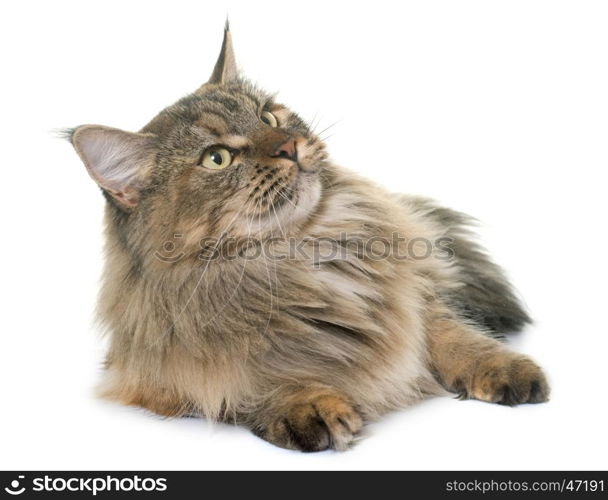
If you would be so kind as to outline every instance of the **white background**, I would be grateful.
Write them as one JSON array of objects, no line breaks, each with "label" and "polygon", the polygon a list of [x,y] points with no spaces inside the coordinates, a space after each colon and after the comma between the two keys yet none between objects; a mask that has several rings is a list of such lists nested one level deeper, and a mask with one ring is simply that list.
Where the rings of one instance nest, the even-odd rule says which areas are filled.
[{"label": "white background", "polygon": [[[287,2],[65,2],[4,2],[0,8],[1,86],[1,126],[2,308],[0,350],[0,468],[31,469],[607,469],[606,404],[608,331],[606,324],[606,169],[608,165],[608,4],[600,1],[551,1]],[[101,226],[103,199],[68,143],[54,138],[53,129],[94,122],[136,131],[159,110],[194,89],[208,77],[218,52],[224,19],[229,12],[238,62],[243,71],[307,118],[320,117],[319,131],[337,120],[328,143],[334,159],[396,190],[427,195],[480,218],[485,242],[513,278],[537,322],[512,344],[535,357],[548,371],[554,390],[549,404],[508,408],[478,402],[435,399],[391,415],[368,427],[368,437],[348,453],[301,454],[275,448],[240,428],[209,424],[199,419],[165,420],[95,399],[92,392],[99,378],[105,345],[92,321],[101,267]]]}]

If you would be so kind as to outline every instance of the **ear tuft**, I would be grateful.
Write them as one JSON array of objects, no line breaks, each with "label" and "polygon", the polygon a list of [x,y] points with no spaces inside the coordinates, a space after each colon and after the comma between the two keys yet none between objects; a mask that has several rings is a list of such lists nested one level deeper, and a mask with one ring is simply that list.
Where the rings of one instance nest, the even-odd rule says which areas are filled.
[{"label": "ear tuft", "polygon": [[72,143],[72,137],[74,133],[76,130],[76,128],[62,128],[64,129],[59,129],[55,130],[55,133],[57,137],[61,139],[66,140],[71,143]]},{"label": "ear tuft", "polygon": [[153,161],[153,154],[155,146],[155,136],[150,134],[132,133],[113,128],[96,125],[85,125],[77,128],[71,133],[71,142],[85,165],[89,173],[102,189],[112,196],[121,207],[131,209],[139,203],[139,195],[146,174]]}]

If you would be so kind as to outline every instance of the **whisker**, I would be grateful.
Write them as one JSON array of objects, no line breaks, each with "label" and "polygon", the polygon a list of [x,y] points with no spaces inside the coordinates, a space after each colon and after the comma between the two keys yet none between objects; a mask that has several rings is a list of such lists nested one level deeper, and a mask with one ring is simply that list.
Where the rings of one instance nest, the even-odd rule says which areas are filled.
[{"label": "whisker", "polygon": [[[272,284],[270,273],[270,269],[268,263],[266,259],[264,259],[264,263],[266,267],[267,271],[269,289],[270,297],[270,309],[268,319],[265,327],[261,335],[264,337],[268,330],[272,316],[273,310],[273,296],[274,298]],[[259,230],[259,234],[262,235],[261,222],[261,215],[258,219]]]},{"label": "whisker", "polygon": [[[273,211],[275,219],[280,230],[283,238],[285,239],[286,235],[281,225],[273,202],[271,200],[271,207]],[[280,194],[281,194],[275,187],[274,191]],[[288,199],[286,198],[285,198],[286,200]]]},{"label": "whisker", "polygon": [[317,133],[319,134],[316,135],[320,136],[325,132],[333,127],[338,123],[341,121],[339,120],[337,120],[324,129]]},{"label": "whisker", "polygon": [[316,111],[312,119],[308,124],[307,130],[307,134],[308,136],[311,132],[311,130],[314,130],[313,125],[313,124],[316,119],[318,115],[318,111],[317,113]]},{"label": "whisker", "polygon": [[[208,260],[202,272],[186,302],[169,327],[164,333],[163,337],[168,334],[172,331],[175,326],[178,319],[182,316],[195,294],[202,281],[205,274],[209,267],[211,260]],[[246,207],[248,205],[244,205],[235,215],[231,220],[224,231],[221,234],[213,249],[214,252],[218,247],[237,218]]]},{"label": "whisker", "polygon": [[[288,198],[285,194],[278,189],[276,188],[274,188],[274,192],[280,196],[287,202],[291,204],[295,207],[297,208],[297,205],[293,203],[293,201]],[[286,189],[287,189],[286,186],[284,186],[279,183],[278,183],[281,188]]]},{"label": "whisker", "polygon": [[[238,281],[231,294],[220,309],[204,323],[200,326],[202,327],[206,326],[216,317],[229,305],[236,294],[241,284],[244,277],[248,259],[244,259],[243,269],[242,270]],[[253,212],[248,219],[248,232],[247,236],[246,241],[249,241],[251,234],[253,219],[255,215]],[[247,203],[251,204],[251,200]]]}]

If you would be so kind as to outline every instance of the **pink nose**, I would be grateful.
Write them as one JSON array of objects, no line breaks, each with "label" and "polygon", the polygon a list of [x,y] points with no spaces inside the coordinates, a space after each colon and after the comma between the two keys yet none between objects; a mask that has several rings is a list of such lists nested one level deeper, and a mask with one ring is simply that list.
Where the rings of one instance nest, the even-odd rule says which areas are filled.
[{"label": "pink nose", "polygon": [[272,157],[285,158],[293,161],[297,161],[297,154],[296,143],[294,138],[290,137],[284,142],[275,147],[274,151],[270,156]]}]

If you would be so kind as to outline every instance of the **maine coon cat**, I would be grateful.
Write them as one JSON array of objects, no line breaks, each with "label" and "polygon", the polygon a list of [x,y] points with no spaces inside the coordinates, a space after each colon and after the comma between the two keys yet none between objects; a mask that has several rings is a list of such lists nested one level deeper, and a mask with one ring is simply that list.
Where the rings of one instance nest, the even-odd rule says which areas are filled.
[{"label": "maine coon cat", "polygon": [[428,396],[455,392],[462,397],[509,405],[547,401],[549,389],[541,369],[528,357],[511,351],[496,338],[522,328],[529,320],[500,268],[490,261],[468,230],[469,218],[428,200],[392,193],[329,162],[324,143],[298,115],[237,74],[230,33],[226,25],[221,52],[208,83],[159,113],[137,134],[99,125],[83,125],[70,131],[70,139],[92,178],[99,184],[106,199],[106,263],[98,311],[111,339],[101,393],[108,398],[167,416],[198,415],[246,426],[259,436],[279,446],[302,450],[347,449],[366,422]]}]

